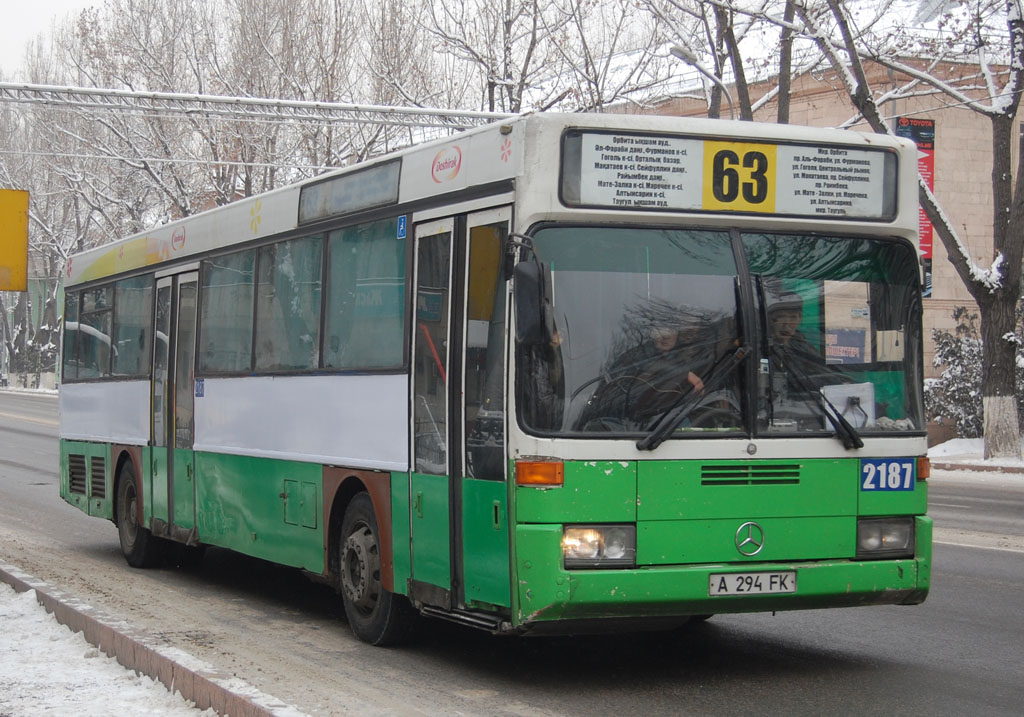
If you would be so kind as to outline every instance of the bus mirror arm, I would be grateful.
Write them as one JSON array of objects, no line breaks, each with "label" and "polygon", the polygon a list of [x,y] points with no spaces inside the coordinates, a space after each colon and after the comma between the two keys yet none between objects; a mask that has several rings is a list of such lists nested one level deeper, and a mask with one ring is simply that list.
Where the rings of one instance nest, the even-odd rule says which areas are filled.
[{"label": "bus mirror arm", "polygon": [[503,270],[504,278],[507,281],[513,278],[514,268],[516,264],[517,254],[520,254],[519,250],[522,249],[521,256],[529,255],[536,262],[536,256],[531,236],[518,233],[512,233],[508,235],[508,240],[505,250]]},{"label": "bus mirror arm", "polygon": [[515,313],[515,331],[517,343],[535,346],[540,345],[550,338],[550,306],[546,296],[545,267],[538,261],[523,261],[516,265],[513,274],[513,298]]},{"label": "bus mirror arm", "polygon": [[[554,333],[554,323],[551,297],[550,274],[547,266],[538,260],[531,237],[513,232],[509,237],[505,258],[505,276],[513,278],[513,303],[515,311],[517,343],[536,346],[551,340]],[[517,253],[520,249],[520,261],[516,263]]]}]

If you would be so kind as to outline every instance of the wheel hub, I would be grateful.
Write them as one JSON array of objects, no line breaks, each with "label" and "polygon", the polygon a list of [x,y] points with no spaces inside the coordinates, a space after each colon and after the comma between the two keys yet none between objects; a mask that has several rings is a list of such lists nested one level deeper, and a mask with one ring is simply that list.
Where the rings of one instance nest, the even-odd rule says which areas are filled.
[{"label": "wheel hub", "polygon": [[363,611],[371,611],[380,593],[380,560],[373,534],[366,526],[360,526],[346,538],[343,548],[341,571],[342,587],[351,603]]}]

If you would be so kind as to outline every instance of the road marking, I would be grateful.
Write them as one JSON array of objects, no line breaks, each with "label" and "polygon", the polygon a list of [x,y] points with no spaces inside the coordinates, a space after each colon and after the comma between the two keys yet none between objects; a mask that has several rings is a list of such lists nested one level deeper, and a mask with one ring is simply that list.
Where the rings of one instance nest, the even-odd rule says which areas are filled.
[{"label": "road marking", "polygon": [[1024,548],[1020,548],[1005,546],[988,546],[958,542],[933,540],[934,544],[948,545],[958,547],[982,549],[1018,553],[1024,553]]},{"label": "road marking", "polygon": [[30,418],[19,414],[13,414],[2,412],[0,412],[0,417],[44,425],[53,426],[55,427],[59,425],[59,422],[55,420],[47,419]]},{"label": "road marking", "polygon": [[967,509],[971,509],[971,507],[966,505],[956,504],[950,504],[934,502],[929,502],[929,507],[941,507],[952,508]]}]

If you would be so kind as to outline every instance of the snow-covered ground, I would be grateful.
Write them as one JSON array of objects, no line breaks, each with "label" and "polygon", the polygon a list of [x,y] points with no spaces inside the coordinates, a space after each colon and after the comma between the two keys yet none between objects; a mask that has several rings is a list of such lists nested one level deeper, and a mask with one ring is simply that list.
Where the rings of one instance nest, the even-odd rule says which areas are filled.
[{"label": "snow-covered ground", "polygon": [[62,717],[109,717],[113,715],[159,715],[163,717],[216,717],[213,710],[200,711],[178,694],[172,694],[160,683],[130,671],[86,642],[81,633],[74,633],[59,623],[38,604],[34,591],[17,594],[7,583],[0,582],[0,717],[33,717],[44,714]]},{"label": "snow-covered ground", "polygon": [[[1006,468],[1005,473],[1015,475],[1019,473],[1024,481],[1024,460],[1016,459],[983,459],[983,439],[967,439],[957,438],[932,447],[928,452],[928,456],[933,463],[948,463],[990,469],[994,467]],[[1024,440],[1022,440],[1022,453],[1024,453]]]}]

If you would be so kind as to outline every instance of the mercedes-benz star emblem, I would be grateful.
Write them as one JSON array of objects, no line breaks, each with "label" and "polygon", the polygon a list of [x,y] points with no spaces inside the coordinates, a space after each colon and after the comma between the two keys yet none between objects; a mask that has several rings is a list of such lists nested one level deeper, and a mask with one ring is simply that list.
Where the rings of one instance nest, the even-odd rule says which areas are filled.
[{"label": "mercedes-benz star emblem", "polygon": [[735,542],[737,550],[743,555],[748,557],[756,555],[763,549],[765,541],[764,532],[763,528],[756,522],[749,521],[744,523],[737,529],[735,537]]}]

